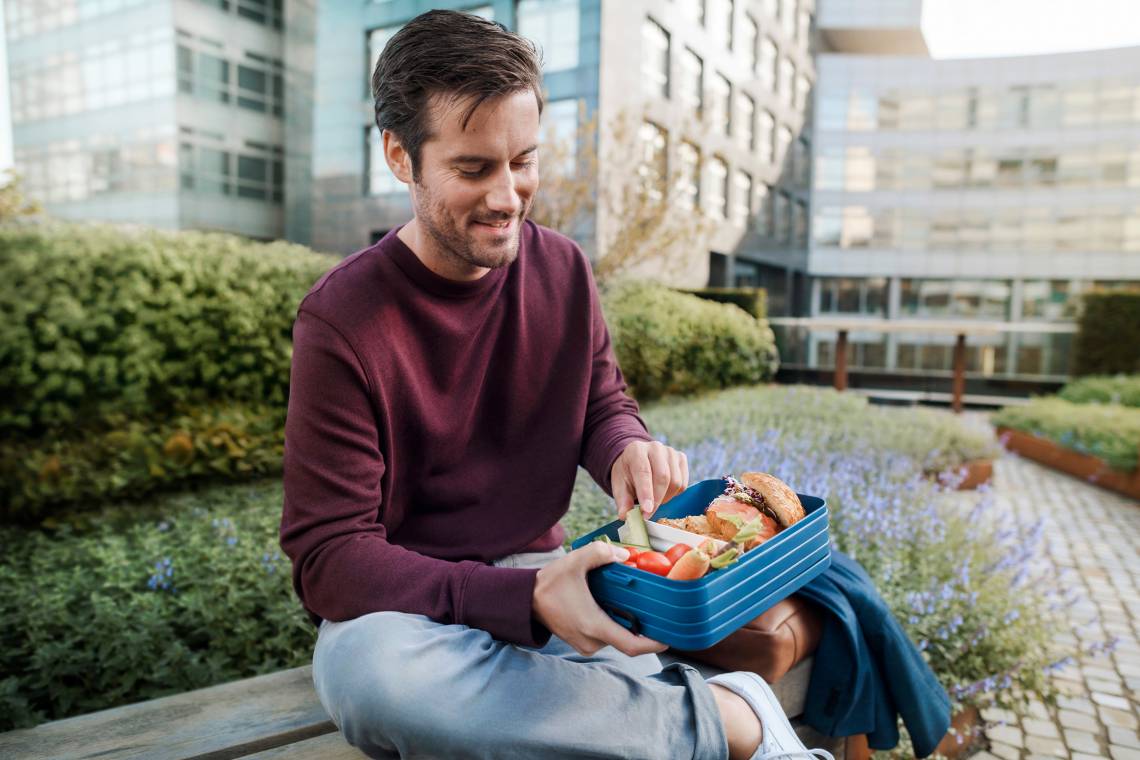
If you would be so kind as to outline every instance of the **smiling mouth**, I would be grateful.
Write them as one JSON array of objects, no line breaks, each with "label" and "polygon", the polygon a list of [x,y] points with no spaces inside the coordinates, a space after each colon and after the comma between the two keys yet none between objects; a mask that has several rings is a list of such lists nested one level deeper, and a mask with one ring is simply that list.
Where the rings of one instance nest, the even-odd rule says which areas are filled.
[{"label": "smiling mouth", "polygon": [[503,220],[505,221],[495,222],[478,221],[475,223],[497,229],[507,229],[511,224],[513,220]]}]

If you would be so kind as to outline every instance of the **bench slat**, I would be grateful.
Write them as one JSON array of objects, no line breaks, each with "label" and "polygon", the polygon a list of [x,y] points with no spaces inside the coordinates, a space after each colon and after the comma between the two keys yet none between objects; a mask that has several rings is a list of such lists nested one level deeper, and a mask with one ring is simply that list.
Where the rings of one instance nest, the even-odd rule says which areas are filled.
[{"label": "bench slat", "polygon": [[293,744],[268,750],[249,756],[242,760],[361,760],[365,757],[363,753],[347,744],[339,732],[334,732]]},{"label": "bench slat", "polygon": [[337,731],[313,691],[310,666],[284,671],[49,723],[34,728],[0,734],[0,757],[17,757],[26,760],[59,760],[150,758],[177,760],[227,760]]}]

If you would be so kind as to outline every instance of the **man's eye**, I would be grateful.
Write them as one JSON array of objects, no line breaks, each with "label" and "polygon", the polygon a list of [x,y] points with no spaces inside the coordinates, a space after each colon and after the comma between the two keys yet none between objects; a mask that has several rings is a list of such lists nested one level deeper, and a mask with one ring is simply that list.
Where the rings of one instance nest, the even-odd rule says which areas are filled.
[{"label": "man's eye", "polygon": [[473,169],[463,169],[461,168],[457,170],[461,176],[469,178],[476,178],[483,175],[485,170],[482,168],[471,170]]},{"label": "man's eye", "polygon": [[515,168],[520,170],[529,168],[535,165],[536,161],[535,159],[529,159],[522,162],[518,162],[514,164]]}]

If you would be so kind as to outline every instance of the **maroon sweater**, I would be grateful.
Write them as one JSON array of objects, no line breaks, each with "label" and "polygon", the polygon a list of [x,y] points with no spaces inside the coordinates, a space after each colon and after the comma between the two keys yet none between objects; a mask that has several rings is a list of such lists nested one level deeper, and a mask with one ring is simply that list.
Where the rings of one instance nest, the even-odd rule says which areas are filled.
[{"label": "maroon sweater", "polygon": [[488,562],[516,552],[552,550],[565,540],[559,520],[567,511],[579,463],[609,493],[611,464],[630,441],[651,439],[617,367],[587,258],[570,239],[530,222],[523,225],[518,260],[473,282],[455,282],[431,272],[393,232],[372,247],[348,257],[322,277],[302,301],[296,319],[286,435],[281,545],[293,562],[295,590],[314,619],[345,620],[376,611],[395,610],[485,629],[498,639],[540,646],[550,634],[531,617],[536,570],[493,567]]}]

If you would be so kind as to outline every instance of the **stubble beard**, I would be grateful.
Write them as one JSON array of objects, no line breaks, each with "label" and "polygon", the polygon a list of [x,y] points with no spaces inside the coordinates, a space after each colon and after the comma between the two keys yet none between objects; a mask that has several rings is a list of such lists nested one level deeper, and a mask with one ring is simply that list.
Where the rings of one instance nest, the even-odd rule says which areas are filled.
[{"label": "stubble beard", "polygon": [[[531,206],[529,200],[516,218],[510,239],[506,245],[491,247],[480,245],[435,198],[425,186],[416,184],[417,203],[415,211],[419,223],[437,245],[442,255],[456,263],[461,262],[478,267],[492,269],[508,266],[517,259],[522,225]],[[480,218],[479,221],[506,221],[505,215],[494,218]]]}]

